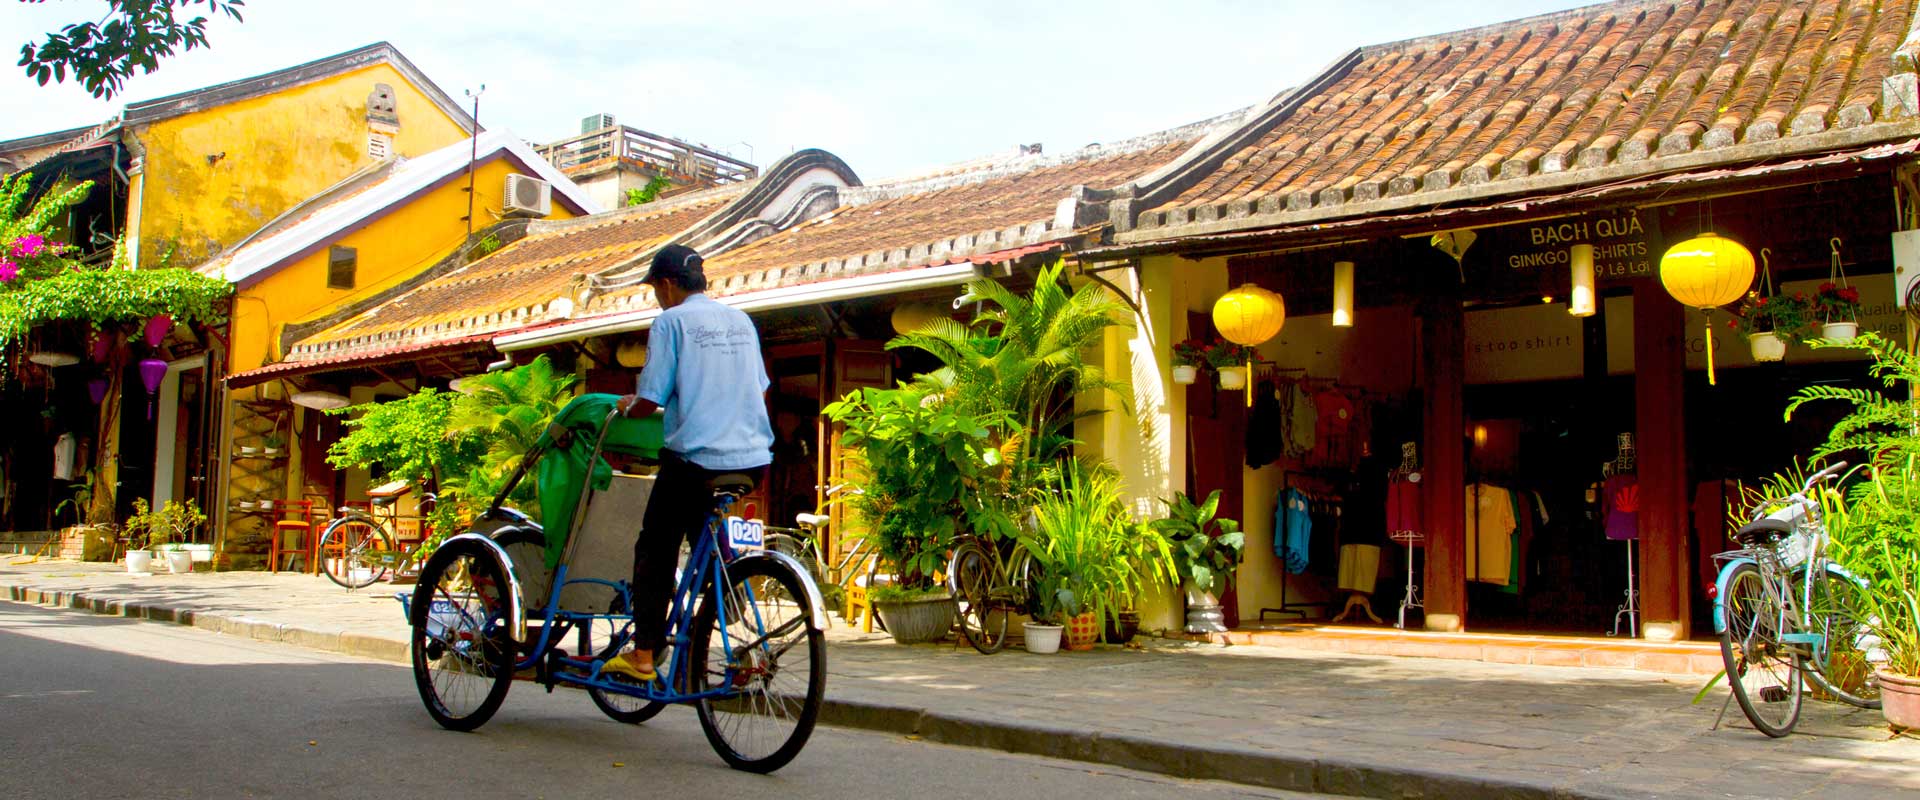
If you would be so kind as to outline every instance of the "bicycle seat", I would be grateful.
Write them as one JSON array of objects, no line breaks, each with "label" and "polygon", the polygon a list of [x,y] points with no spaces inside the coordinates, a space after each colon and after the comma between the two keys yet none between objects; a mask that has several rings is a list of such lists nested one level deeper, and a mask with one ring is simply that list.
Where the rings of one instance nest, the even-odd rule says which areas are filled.
[{"label": "bicycle seat", "polygon": [[1771,518],[1761,518],[1743,526],[1735,532],[1735,539],[1745,543],[1759,543],[1786,537],[1793,533],[1794,527],[1789,521]]},{"label": "bicycle seat", "polygon": [[716,476],[708,481],[708,485],[715,495],[725,495],[735,499],[745,496],[753,491],[755,484],[753,477],[749,475],[740,473],[727,473]]},{"label": "bicycle seat", "polygon": [[796,522],[800,525],[806,527],[824,527],[829,523],[831,518],[826,515],[819,515],[808,513],[800,513],[796,515]]}]

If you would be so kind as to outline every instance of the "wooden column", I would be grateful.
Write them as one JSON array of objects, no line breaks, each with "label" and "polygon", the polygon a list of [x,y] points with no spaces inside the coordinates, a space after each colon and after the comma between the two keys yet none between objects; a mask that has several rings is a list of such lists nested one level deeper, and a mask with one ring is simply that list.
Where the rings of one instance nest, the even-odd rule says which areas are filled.
[{"label": "wooden column", "polygon": [[1634,290],[1635,407],[1638,492],[1640,496],[1638,558],[1642,628],[1648,639],[1673,640],[1687,636],[1688,610],[1686,452],[1684,419],[1685,363],[1685,309],[1670,297],[1656,280],[1637,281]]},{"label": "wooden column", "polygon": [[1465,521],[1465,428],[1464,395],[1465,343],[1463,313],[1456,286],[1429,297],[1421,312],[1420,339],[1425,402],[1422,465],[1422,491],[1426,532],[1425,617],[1427,630],[1463,631],[1466,617]]}]

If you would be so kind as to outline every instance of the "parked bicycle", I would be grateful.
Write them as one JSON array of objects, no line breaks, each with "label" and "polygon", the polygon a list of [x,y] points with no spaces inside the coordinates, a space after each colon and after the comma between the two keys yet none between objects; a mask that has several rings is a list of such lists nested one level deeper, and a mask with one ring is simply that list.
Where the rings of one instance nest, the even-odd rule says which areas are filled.
[{"label": "parked bicycle", "polygon": [[1828,467],[1807,478],[1800,490],[1781,498],[1766,498],[1751,511],[1750,521],[1734,534],[1742,549],[1714,555],[1722,565],[1714,589],[1714,618],[1732,697],[1755,728],[1771,737],[1788,736],[1799,718],[1806,680],[1838,700],[1864,708],[1880,707],[1879,689],[1858,648],[1862,636],[1853,600],[1868,584],[1826,558],[1827,532],[1815,489],[1844,471],[1845,463]]},{"label": "parked bicycle", "polygon": [[[328,524],[317,543],[323,572],[335,583],[350,590],[362,588],[387,578],[403,566],[407,557],[394,534],[402,520],[416,521],[424,527],[436,499],[433,493],[423,493],[419,515],[401,515],[397,501],[409,493],[411,486],[402,480],[368,490],[369,508],[365,511],[350,507],[340,507],[338,517]],[[387,513],[384,523],[378,516],[383,509]]]},{"label": "parked bicycle", "polygon": [[[422,568],[417,594],[402,596],[411,626],[410,649],[416,686],[430,716],[444,728],[475,730],[497,712],[517,671],[546,686],[584,687],[599,710],[622,723],[642,723],[670,704],[694,704],[709,744],[733,768],[760,773],[775,771],[795,757],[811,735],[823,703],[826,675],[823,602],[805,567],[784,554],[762,548],[760,525],[728,516],[731,506],[753,489],[750,476],[725,474],[710,481],[712,511],[688,554],[671,599],[666,646],[656,653],[659,677],[642,685],[602,671],[608,660],[619,656],[634,637],[630,586],[608,557],[576,559],[576,553],[609,553],[631,548],[634,519],[603,514],[606,524],[585,525],[592,504],[605,501],[620,509],[635,496],[618,494],[638,480],[617,478],[597,491],[591,475],[602,451],[642,457],[658,454],[658,433],[634,433],[645,423],[622,416],[615,395],[588,394],[569,402],[470,531],[446,540]],[[502,542],[526,533],[543,542],[547,533],[537,521],[503,504],[509,492],[541,459],[560,459],[579,488],[568,527],[557,564],[550,568],[542,549],[515,547],[522,557],[512,557]],[[564,501],[557,489],[540,497],[544,509]],[[522,589],[530,582],[549,587],[544,596],[528,596]],[[659,502],[700,502],[701,498],[671,497]]]},{"label": "parked bicycle", "polygon": [[[871,580],[878,568],[877,552],[867,538],[855,536],[844,542],[839,554],[833,557],[827,533],[831,520],[829,508],[840,501],[843,493],[849,496],[861,494],[861,490],[848,484],[838,484],[826,489],[823,503],[812,513],[803,512],[796,515],[796,528],[766,526],[766,548],[789,555],[804,566],[815,583],[824,591],[833,586],[842,595],[850,584],[863,576]],[[827,597],[829,605],[838,604],[839,598]]]},{"label": "parked bicycle", "polygon": [[965,640],[982,654],[994,654],[1005,647],[1010,617],[1031,611],[1028,607],[1033,568],[1032,557],[1016,543],[1002,544],[974,532],[960,535],[952,552],[946,571],[947,585],[955,603],[957,624]]}]

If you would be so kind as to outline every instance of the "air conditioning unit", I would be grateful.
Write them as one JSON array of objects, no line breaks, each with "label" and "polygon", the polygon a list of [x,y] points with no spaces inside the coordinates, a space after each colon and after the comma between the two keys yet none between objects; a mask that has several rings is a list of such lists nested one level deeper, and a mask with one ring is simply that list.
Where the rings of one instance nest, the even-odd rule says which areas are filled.
[{"label": "air conditioning unit", "polygon": [[520,174],[511,174],[506,178],[504,206],[505,212],[509,215],[525,215],[539,217],[546,217],[551,211],[551,185],[545,181]]}]

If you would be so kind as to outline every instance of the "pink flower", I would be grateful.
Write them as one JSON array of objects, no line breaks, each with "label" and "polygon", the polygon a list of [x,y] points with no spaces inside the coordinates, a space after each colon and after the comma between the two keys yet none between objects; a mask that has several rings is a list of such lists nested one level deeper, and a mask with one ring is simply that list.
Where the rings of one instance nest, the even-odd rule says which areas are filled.
[{"label": "pink flower", "polygon": [[12,249],[12,254],[21,257],[32,257],[40,254],[45,247],[45,241],[44,236],[37,234],[26,234],[15,240]]},{"label": "pink flower", "polygon": [[0,259],[0,282],[9,282],[13,280],[18,276],[19,270],[17,265],[10,261],[4,259]]}]

